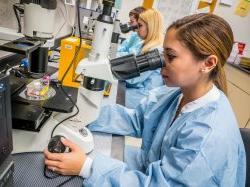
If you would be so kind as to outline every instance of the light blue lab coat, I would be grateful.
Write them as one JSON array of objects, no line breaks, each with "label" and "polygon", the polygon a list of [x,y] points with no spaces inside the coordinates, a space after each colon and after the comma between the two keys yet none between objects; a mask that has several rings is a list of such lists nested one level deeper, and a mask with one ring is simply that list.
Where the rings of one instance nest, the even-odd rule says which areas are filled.
[{"label": "light blue lab coat", "polygon": [[[125,106],[129,108],[135,108],[140,102],[142,98],[148,95],[149,91],[164,84],[162,77],[160,73],[160,67],[159,69],[145,72],[140,75],[139,77],[128,80],[126,80],[126,89]],[[132,32],[130,36],[124,41],[118,49],[117,57],[118,55],[118,57],[130,54],[134,54],[137,55],[141,53],[141,49],[143,44],[143,40],[141,40],[137,33],[138,32]]]},{"label": "light blue lab coat", "polygon": [[125,106],[132,109],[137,107],[142,99],[148,95],[150,91],[151,90],[161,86],[164,85],[164,81],[163,80],[160,72],[160,68],[158,69],[149,71],[141,73],[142,74],[138,77],[128,80],[126,80],[126,89],[125,96],[126,94],[125,101]]},{"label": "light blue lab coat", "polygon": [[117,56],[118,57],[127,55],[131,54],[135,54],[136,55],[140,53],[143,43],[143,40],[141,40],[137,33],[138,32],[132,32],[127,39],[123,41],[121,45],[118,47]]},{"label": "light blue lab coat", "polygon": [[234,114],[226,96],[221,91],[219,98],[215,101],[209,103],[202,107],[191,112],[181,113],[171,126],[170,125],[177,110],[178,100],[180,96],[180,90],[162,87],[153,91],[136,109],[130,109],[117,105],[104,107],[102,110],[98,120],[89,125],[89,129],[93,131],[98,131],[142,138],[142,147],[137,149],[126,151],[125,159],[126,163],[102,155],[98,155],[94,158],[90,177],[84,181],[84,186],[91,186],[114,187],[118,186],[131,187],[146,186],[159,187],[163,186],[168,187],[188,186],[193,187],[210,187],[214,186],[231,187],[243,187],[245,184],[246,164],[244,147]]}]

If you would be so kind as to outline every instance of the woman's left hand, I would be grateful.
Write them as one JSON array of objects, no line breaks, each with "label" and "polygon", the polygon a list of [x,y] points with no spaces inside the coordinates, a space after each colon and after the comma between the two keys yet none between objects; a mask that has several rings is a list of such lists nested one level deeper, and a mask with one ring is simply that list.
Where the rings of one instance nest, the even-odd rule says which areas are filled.
[{"label": "woman's left hand", "polygon": [[44,153],[45,157],[45,165],[47,165],[47,168],[57,173],[64,175],[79,175],[80,172],[83,165],[84,164],[87,157],[85,153],[81,150],[79,146],[68,140],[64,138],[61,139],[62,142],[65,146],[70,148],[71,152],[65,153],[52,153],[47,150],[49,149],[45,149]]}]

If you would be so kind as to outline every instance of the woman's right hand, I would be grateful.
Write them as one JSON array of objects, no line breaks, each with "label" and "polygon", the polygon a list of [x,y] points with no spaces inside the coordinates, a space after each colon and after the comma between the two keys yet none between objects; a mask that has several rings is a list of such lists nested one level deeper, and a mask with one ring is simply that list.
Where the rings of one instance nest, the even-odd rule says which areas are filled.
[{"label": "woman's right hand", "polygon": [[85,153],[85,152],[82,151],[80,147],[69,140],[64,138],[61,138],[62,143],[71,150],[71,152],[65,153],[52,153],[47,150],[49,149],[44,149],[45,160],[45,164],[47,168],[57,173],[64,175],[79,175],[80,172],[83,165],[84,164],[87,157]]}]

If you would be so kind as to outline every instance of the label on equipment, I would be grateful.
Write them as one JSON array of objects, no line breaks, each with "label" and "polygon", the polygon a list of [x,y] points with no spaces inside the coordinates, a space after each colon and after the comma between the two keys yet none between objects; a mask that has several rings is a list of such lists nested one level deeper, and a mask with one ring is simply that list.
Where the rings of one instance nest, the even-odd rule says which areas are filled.
[{"label": "label on equipment", "polygon": [[67,49],[72,50],[73,49],[72,45],[65,45],[64,47]]}]

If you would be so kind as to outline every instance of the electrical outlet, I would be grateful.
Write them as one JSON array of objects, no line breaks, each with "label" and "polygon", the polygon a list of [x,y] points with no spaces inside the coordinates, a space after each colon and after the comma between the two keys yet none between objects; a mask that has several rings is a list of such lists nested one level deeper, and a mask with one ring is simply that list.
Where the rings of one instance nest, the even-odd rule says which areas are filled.
[{"label": "electrical outlet", "polygon": [[75,0],[65,0],[65,4],[68,5],[75,6],[75,2],[76,4]]}]

